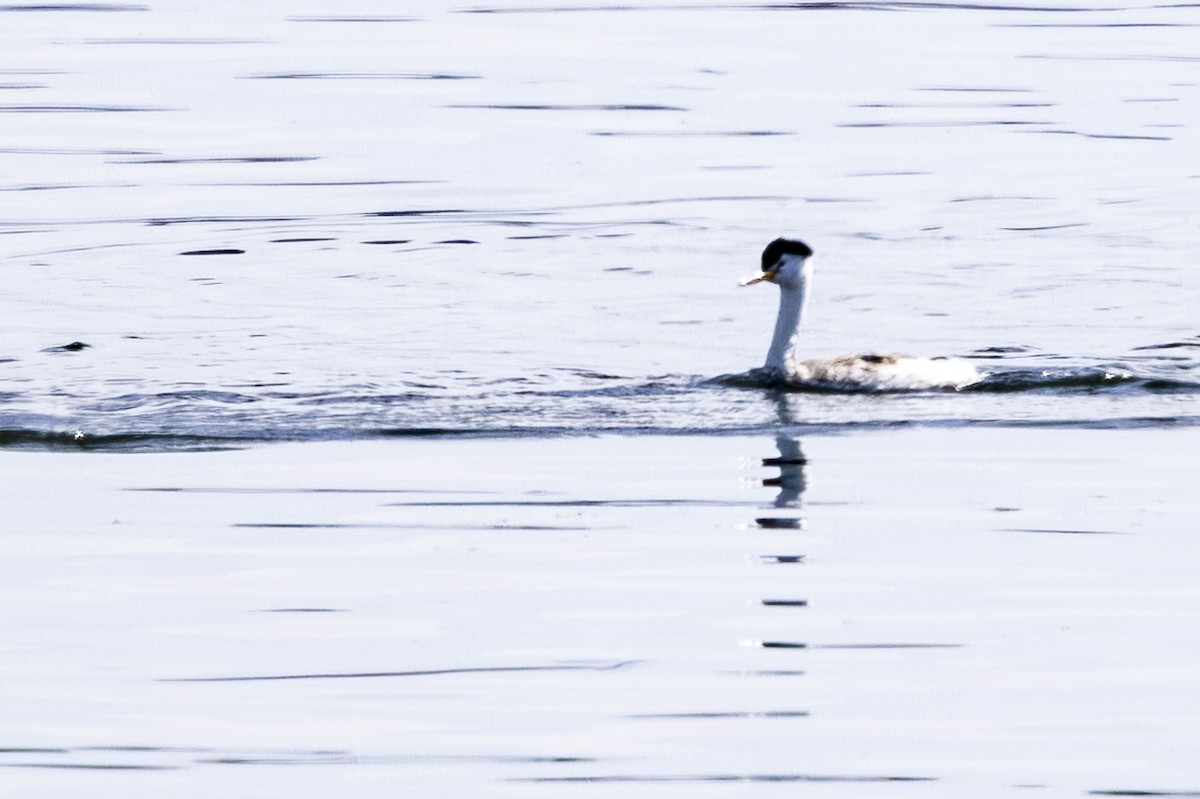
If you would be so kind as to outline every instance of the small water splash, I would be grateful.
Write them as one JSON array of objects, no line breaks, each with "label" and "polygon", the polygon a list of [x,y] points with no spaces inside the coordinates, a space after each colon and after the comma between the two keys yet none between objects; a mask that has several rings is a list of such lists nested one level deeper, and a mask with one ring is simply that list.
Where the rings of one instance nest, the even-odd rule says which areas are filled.
[{"label": "small water splash", "polygon": [[857,395],[868,394],[932,394],[1030,392],[1052,392],[1062,394],[1081,391],[1123,390],[1129,392],[1169,392],[1200,393],[1200,381],[1154,374],[1138,374],[1129,368],[1117,365],[1096,365],[1049,368],[1027,367],[1009,367],[984,370],[983,378],[979,382],[960,388],[917,389],[913,390],[839,384],[796,382],[778,371],[756,368],[741,373],[718,376],[712,382],[734,388],[778,390],[797,393]]}]

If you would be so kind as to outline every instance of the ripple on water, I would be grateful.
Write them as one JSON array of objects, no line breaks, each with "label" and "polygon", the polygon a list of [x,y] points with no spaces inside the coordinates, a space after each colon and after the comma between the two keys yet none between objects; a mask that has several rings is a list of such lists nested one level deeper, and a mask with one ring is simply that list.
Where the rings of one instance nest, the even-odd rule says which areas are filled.
[{"label": "ripple on water", "polygon": [[[758,370],[715,378],[668,376],[648,381],[587,371],[525,376],[502,382],[446,373],[437,379],[409,378],[401,391],[359,385],[315,391],[297,390],[285,380],[240,384],[236,391],[184,386],[168,390],[56,396],[57,414],[30,411],[40,400],[26,391],[7,391],[0,399],[0,446],[81,449],[204,449],[276,441],[315,441],[380,437],[481,436],[556,436],[604,432],[632,434],[771,432],[778,430],[833,432],[904,426],[968,427],[1035,426],[1136,429],[1200,424],[1190,402],[1200,391],[1193,362],[1175,360],[1174,352],[1192,350],[1190,341],[1145,351],[1150,372],[1115,366],[1035,368],[1010,366],[992,367],[982,382],[959,391],[869,392],[785,383]],[[93,349],[79,341],[45,351],[86,365]],[[755,522],[763,527],[801,526],[803,520],[762,518]],[[991,358],[1029,358],[1029,353],[988,350]]]}]

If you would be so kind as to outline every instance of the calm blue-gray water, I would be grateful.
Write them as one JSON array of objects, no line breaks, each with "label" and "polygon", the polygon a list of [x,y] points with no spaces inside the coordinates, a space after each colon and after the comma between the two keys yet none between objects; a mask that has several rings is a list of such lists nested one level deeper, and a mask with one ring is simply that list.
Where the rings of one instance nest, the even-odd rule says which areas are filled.
[{"label": "calm blue-gray water", "polygon": [[[1195,476],[1200,469],[1200,5],[1183,2],[593,2],[589,0],[214,3],[0,3],[0,797],[612,796],[1036,797],[1200,795]],[[805,357],[868,352],[968,358],[987,376],[964,391],[867,392],[782,389],[756,380],[775,321],[775,287],[738,287],[776,236],[800,237],[814,247],[816,275],[800,347]]]},{"label": "calm blue-gray water", "polygon": [[[1196,8],[1138,3],[1118,6],[855,3],[460,6],[359,4],[343,14],[316,4],[184,7],[124,4],[2,6],[0,227],[6,287],[0,299],[0,440],[7,444],[155,449],[218,443],[440,433],[705,432],[849,428],[890,424],[1195,425],[1200,337],[1195,269],[1200,248]],[[776,302],[773,287],[737,288],[776,235],[803,237],[816,249],[817,282],[806,323],[805,355],[874,351],[969,357],[992,376],[969,392],[914,396],[780,395],[725,379],[762,363]]]}]

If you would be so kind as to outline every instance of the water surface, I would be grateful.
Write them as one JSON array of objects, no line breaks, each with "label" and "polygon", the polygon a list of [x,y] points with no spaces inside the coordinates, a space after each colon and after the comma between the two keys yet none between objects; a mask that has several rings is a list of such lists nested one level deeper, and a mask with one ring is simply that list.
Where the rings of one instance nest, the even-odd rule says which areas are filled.
[{"label": "water surface", "polygon": [[[610,5],[539,4],[355,9],[207,7],[194,11],[151,5],[5,6],[0,88],[3,174],[4,339],[0,343],[0,427],[4,442],[155,448],[270,439],[336,439],[378,434],[740,431],[889,424],[1194,425],[1197,384],[1196,205],[1196,16],[1190,6],[892,3]],[[806,355],[869,351],[969,357],[999,376],[980,392],[916,397],[776,397],[717,380],[761,364],[774,310],[774,288],[736,289],[766,241],[782,234],[803,237],[817,250],[818,283],[807,323]]]},{"label": "water surface", "polygon": [[[0,796],[396,796],[729,795],[950,797],[1196,795],[1194,534],[1199,334],[1198,8],[1185,4],[1003,2],[529,3],[204,4],[0,4],[0,482],[5,513],[0,526]],[[874,394],[782,390],[755,380],[776,312],[773,287],[738,289],[769,239],[803,237],[818,253],[803,354],[869,351],[968,357],[990,376],[969,391]]]},{"label": "water surface", "polygon": [[363,797],[392,795],[400,784],[418,795],[559,796],[614,789],[633,795],[723,795],[731,782],[753,795],[776,795],[784,785],[819,795],[956,796],[1081,796],[1094,791],[1181,791],[1199,788],[1188,752],[1197,728],[1192,476],[1197,465],[1196,430],[1003,430],[981,428],[806,436],[616,436],[495,441],[423,439],[295,444],[212,453],[82,454],[0,451],[11,522],[3,529],[4,689],[0,696],[0,796],[48,796],[77,791],[99,796],[326,794],[353,786]]}]

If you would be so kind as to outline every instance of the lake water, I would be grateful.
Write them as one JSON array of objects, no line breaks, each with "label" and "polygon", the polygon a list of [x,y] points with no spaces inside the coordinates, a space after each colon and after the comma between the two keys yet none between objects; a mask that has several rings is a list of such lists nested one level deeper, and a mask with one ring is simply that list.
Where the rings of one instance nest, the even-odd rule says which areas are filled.
[{"label": "lake water", "polygon": [[[0,471],[5,483],[0,796],[321,795],[331,792],[561,796],[565,793],[973,796],[1199,792],[1193,532],[1200,444],[1200,288],[1200,8],[1188,3],[532,3],[496,4],[0,4]],[[818,254],[803,348],[815,356],[869,350],[971,358],[989,377],[968,391],[877,394],[768,390],[737,378],[763,361],[776,307],[774,287],[737,288],[769,239],[803,237]]]}]

